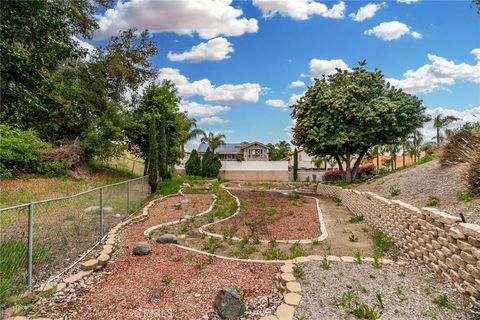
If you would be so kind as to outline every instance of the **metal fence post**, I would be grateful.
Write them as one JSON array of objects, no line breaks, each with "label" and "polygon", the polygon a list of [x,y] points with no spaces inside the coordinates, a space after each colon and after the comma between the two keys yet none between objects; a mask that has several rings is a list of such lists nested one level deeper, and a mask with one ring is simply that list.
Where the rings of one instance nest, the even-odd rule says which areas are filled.
[{"label": "metal fence post", "polygon": [[103,188],[104,187],[100,188],[100,239],[102,239],[104,235],[104,223],[103,206],[104,208],[103,201]]},{"label": "metal fence post", "polygon": [[130,210],[130,181],[128,181],[127,184],[127,215],[129,214]]},{"label": "metal fence post", "polygon": [[27,277],[27,290],[30,291],[32,290],[32,282],[33,260],[33,203],[30,203],[28,207],[28,264],[27,268],[28,272]]}]

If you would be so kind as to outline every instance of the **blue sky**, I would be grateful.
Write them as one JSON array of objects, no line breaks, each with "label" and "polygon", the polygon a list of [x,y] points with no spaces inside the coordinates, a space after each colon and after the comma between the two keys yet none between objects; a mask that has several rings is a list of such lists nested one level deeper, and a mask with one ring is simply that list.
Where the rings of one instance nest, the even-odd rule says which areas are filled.
[{"label": "blue sky", "polygon": [[[100,29],[91,45],[103,43],[106,37],[128,27],[151,30],[160,54],[153,59],[160,72],[159,79],[170,79],[176,83],[184,100],[181,108],[196,118],[203,130],[225,132],[228,141],[256,140],[266,142],[288,139],[290,134],[288,127],[292,125],[288,105],[311,84],[311,78],[334,72],[335,67],[347,68],[355,66],[359,60],[367,59],[369,69],[380,68],[391,83],[421,98],[431,114],[454,114],[467,121],[480,121],[480,17],[467,1],[336,1],[297,0],[288,2],[276,0],[228,1],[213,2],[209,0],[175,1],[136,0],[121,2],[98,17]],[[424,130],[427,136],[433,133],[428,124]],[[289,85],[296,80],[297,87]]]}]

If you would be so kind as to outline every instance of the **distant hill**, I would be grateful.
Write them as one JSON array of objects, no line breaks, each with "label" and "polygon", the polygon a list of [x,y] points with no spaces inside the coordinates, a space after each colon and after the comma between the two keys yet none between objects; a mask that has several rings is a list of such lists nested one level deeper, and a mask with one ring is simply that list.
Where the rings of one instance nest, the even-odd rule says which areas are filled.
[{"label": "distant hill", "polygon": [[[453,215],[457,215],[462,212],[469,223],[480,223],[480,198],[476,196],[473,200],[467,201],[460,201],[456,199],[458,193],[467,191],[467,185],[463,179],[465,167],[463,164],[450,167],[441,167],[437,159],[415,167],[405,169],[377,179],[357,185],[354,188],[361,191],[371,191],[390,199],[398,199],[414,205],[418,207],[425,207],[431,194],[439,198],[440,202],[436,207]],[[400,190],[400,194],[394,197],[390,196],[390,189],[397,186]]]}]

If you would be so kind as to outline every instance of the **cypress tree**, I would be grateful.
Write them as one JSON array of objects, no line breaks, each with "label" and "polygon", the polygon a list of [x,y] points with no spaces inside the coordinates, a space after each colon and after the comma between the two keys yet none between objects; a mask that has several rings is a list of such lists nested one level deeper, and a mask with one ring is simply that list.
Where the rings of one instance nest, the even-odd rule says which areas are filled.
[{"label": "cypress tree", "polygon": [[190,156],[185,165],[186,174],[188,175],[195,176],[200,176],[201,174],[201,161],[197,151],[195,149],[191,152]]},{"label": "cypress tree", "polygon": [[295,148],[294,152],[293,172],[293,177],[294,181],[297,181],[298,175],[298,153],[297,148]]},{"label": "cypress tree", "polygon": [[166,130],[166,120],[165,113],[163,110],[162,118],[160,122],[159,135],[159,174],[162,179],[162,180],[167,178],[168,173],[167,172],[167,151]]},{"label": "cypress tree", "polygon": [[151,120],[149,136],[149,145],[148,170],[149,178],[148,180],[152,193],[156,192],[158,185],[158,148],[156,136],[157,134],[155,117],[152,114]]},{"label": "cypress tree", "polygon": [[202,175],[205,177],[217,177],[220,169],[221,167],[221,162],[218,156],[219,155],[214,155],[212,151],[208,148],[203,157],[202,162]]}]

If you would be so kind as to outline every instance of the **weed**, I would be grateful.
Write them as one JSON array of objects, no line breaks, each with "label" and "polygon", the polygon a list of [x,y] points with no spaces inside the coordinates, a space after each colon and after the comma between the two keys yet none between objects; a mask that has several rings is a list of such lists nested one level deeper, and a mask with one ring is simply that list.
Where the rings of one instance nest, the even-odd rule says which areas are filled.
[{"label": "weed", "polygon": [[322,261],[322,268],[325,270],[329,270],[331,267],[330,263],[326,257],[324,257],[324,259]]},{"label": "weed", "polygon": [[277,212],[276,208],[274,207],[273,207],[269,209],[266,214],[271,217],[273,217]]},{"label": "weed", "polygon": [[187,254],[186,259],[191,262],[193,262],[195,259],[194,255],[192,254]]},{"label": "weed", "polygon": [[150,230],[147,237],[150,241],[152,239],[153,235],[153,230],[151,232]]},{"label": "weed", "polygon": [[376,300],[378,304],[381,308],[384,308],[383,297],[383,296],[380,292],[376,292],[375,297],[376,295]]},{"label": "weed", "polygon": [[363,228],[362,226],[362,231],[366,233],[368,233],[370,231],[368,227],[364,226]]},{"label": "weed", "polygon": [[332,199],[334,202],[336,206],[340,206],[342,205],[342,201],[341,198],[337,197],[339,196],[334,196]]},{"label": "weed", "polygon": [[351,309],[352,311],[353,306],[357,304],[358,304],[359,300],[358,296],[355,291],[354,289],[347,290],[349,291],[344,292],[340,300],[340,303],[349,313]]},{"label": "weed", "polygon": [[306,252],[299,242],[296,242],[292,244],[292,245],[289,249],[291,253],[291,257],[292,259],[298,257],[307,255],[306,254]]},{"label": "weed", "polygon": [[355,234],[351,233],[348,239],[349,239],[350,242],[357,242],[358,240],[358,238]]},{"label": "weed", "polygon": [[378,269],[382,267],[382,262],[380,258],[376,256],[373,258],[372,265],[373,267]]},{"label": "weed", "polygon": [[458,201],[466,201],[464,202],[471,201],[473,198],[473,194],[469,191],[463,191],[465,192],[460,192],[456,194],[456,197]]},{"label": "weed", "polygon": [[363,262],[362,259],[362,255],[360,251],[358,249],[354,254],[355,259],[356,263],[361,264]]},{"label": "weed", "polygon": [[311,240],[313,241],[311,241],[313,245],[319,245],[320,243],[319,239],[317,238],[313,239]]},{"label": "weed", "polygon": [[286,254],[285,253],[281,251],[276,242],[274,239],[269,242],[270,244],[269,248],[266,249],[263,253],[263,254],[267,260],[281,260],[286,258]]},{"label": "weed", "polygon": [[258,205],[259,208],[266,208],[266,202],[264,200],[260,200],[259,204]]},{"label": "weed", "polygon": [[362,217],[364,216],[354,216],[350,218],[347,222],[347,223],[354,224],[362,222],[364,218]]},{"label": "weed", "polygon": [[401,192],[400,188],[397,186],[391,186],[389,190],[390,195],[393,197],[399,195]]},{"label": "weed", "polygon": [[382,258],[386,255],[385,254],[392,250],[393,246],[393,242],[386,237],[386,236],[379,232],[375,232],[372,236],[374,250],[375,256],[379,256],[377,257]]},{"label": "weed", "polygon": [[173,279],[171,276],[167,275],[163,277],[161,281],[163,284],[168,285],[172,283]]},{"label": "weed", "polygon": [[191,229],[191,228],[188,222],[184,222],[184,224],[183,222],[180,228],[179,231],[182,235],[183,234],[188,233]]},{"label": "weed", "polygon": [[448,309],[449,310],[456,310],[456,306],[454,303],[450,303],[447,295],[444,294],[437,297],[437,298],[433,300],[433,303],[437,305],[439,307],[443,307]]},{"label": "weed", "polygon": [[302,195],[296,192],[293,192],[288,194],[288,198],[291,200],[295,200],[299,199],[303,197]]},{"label": "weed", "polygon": [[437,196],[433,195],[430,195],[430,196],[426,204],[426,206],[430,207],[434,207],[438,205],[440,201],[440,200]]},{"label": "weed", "polygon": [[252,254],[257,251],[256,247],[252,245],[240,245],[240,248],[234,250],[233,255],[238,258],[244,259],[248,259],[248,257]]},{"label": "weed", "polygon": [[364,319],[375,320],[380,319],[375,307],[370,307],[366,304],[362,303],[357,306],[352,312],[352,314],[356,316],[357,318]]},{"label": "weed", "polygon": [[222,244],[220,239],[214,237],[210,237],[204,244],[203,249],[210,253],[214,254],[216,250],[220,248],[223,248],[223,244]]},{"label": "weed", "polygon": [[425,287],[425,291],[427,295],[431,295],[433,291],[433,288],[431,280],[427,280],[427,286]]},{"label": "weed", "polygon": [[407,274],[403,271],[400,271],[398,274],[399,277],[405,277],[406,275]]},{"label": "weed", "polygon": [[296,263],[293,266],[293,273],[296,278],[305,279],[305,274],[303,266]]},{"label": "weed", "polygon": [[203,261],[201,260],[197,260],[195,266],[195,267],[197,270],[201,270],[204,269],[205,266]]},{"label": "weed", "polygon": [[362,286],[361,288],[361,292],[364,293],[368,293],[370,290],[367,288]]},{"label": "weed", "polygon": [[255,245],[257,245],[261,243],[260,239],[257,233],[254,233],[252,239],[252,243]]}]

